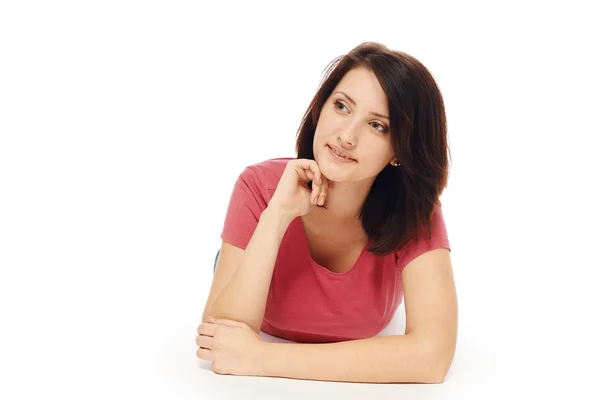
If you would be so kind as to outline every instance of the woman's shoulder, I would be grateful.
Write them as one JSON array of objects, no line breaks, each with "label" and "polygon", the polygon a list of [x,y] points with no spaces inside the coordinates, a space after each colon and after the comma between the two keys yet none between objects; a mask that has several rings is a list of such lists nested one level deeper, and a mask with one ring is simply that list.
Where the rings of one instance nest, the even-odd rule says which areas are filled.
[{"label": "woman's shoulder", "polygon": [[255,179],[260,182],[262,187],[267,190],[276,190],[278,184],[288,162],[295,158],[286,157],[276,158],[269,159],[256,163],[247,166],[241,175],[246,175],[246,179]]},{"label": "woman's shoulder", "polygon": [[431,229],[431,236],[427,226],[424,222],[420,227],[418,237],[411,239],[403,246],[395,252],[395,255],[398,267],[402,270],[411,260],[428,251],[441,248],[451,249],[448,233],[443,213],[441,201],[438,200],[434,206],[428,221]]}]

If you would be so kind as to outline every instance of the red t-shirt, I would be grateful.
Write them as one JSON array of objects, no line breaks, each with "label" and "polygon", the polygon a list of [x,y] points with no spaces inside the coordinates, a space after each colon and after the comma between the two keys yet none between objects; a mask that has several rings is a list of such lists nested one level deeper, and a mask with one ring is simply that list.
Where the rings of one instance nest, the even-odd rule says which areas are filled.
[{"label": "red t-shirt", "polygon": [[[439,248],[450,248],[444,220],[440,206],[434,216],[431,240],[412,241],[400,250],[385,256],[377,256],[367,251],[365,247],[353,267],[345,273],[335,273],[316,263],[311,257],[301,219],[297,217],[289,225],[280,245],[274,269],[261,330],[271,335],[297,342],[332,342],[374,337],[388,325],[403,298],[402,270],[412,260],[427,251]],[[235,184],[227,211],[221,236],[223,240],[242,249],[246,248],[258,223],[260,216],[272,197],[287,163],[292,158],[276,158],[249,166],[240,175]]]}]

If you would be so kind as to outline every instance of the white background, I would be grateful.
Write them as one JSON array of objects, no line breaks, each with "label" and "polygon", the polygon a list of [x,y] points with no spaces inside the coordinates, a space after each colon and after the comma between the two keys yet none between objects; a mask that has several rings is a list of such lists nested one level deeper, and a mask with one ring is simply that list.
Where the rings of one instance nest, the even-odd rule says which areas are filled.
[{"label": "white background", "polygon": [[[222,398],[445,398],[472,399],[574,394],[596,397],[598,368],[598,238],[598,152],[599,78],[597,15],[590,2],[318,2],[82,1],[39,2],[7,1],[0,4],[0,382],[0,397],[8,400],[55,393],[62,398],[175,399]],[[274,157],[293,157],[296,129],[329,61],[363,41],[378,41],[419,58],[430,70],[440,86],[446,103],[452,159],[450,183],[442,198],[451,244],[460,311],[458,347],[452,369],[443,385],[370,385],[217,375],[195,357],[195,337],[212,276],[212,266],[232,185],[244,166]],[[394,327],[402,327],[400,313]]]}]

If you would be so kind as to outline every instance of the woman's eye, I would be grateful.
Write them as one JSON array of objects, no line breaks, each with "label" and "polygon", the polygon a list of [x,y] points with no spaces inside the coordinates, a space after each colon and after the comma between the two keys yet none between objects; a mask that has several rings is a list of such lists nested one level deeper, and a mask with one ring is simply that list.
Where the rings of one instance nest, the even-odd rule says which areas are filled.
[{"label": "woman's eye", "polygon": [[377,122],[374,122],[372,126],[376,128],[378,130],[383,133],[386,133],[388,129],[387,128],[387,127]]},{"label": "woman's eye", "polygon": [[342,103],[338,101],[335,101],[334,104],[334,106],[337,110],[346,112],[347,110],[346,106]]}]

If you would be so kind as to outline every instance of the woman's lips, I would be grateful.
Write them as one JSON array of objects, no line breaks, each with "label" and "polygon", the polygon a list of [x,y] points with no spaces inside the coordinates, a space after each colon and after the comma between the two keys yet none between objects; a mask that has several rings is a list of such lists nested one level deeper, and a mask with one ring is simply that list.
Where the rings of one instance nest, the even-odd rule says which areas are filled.
[{"label": "woman's lips", "polygon": [[356,162],[356,160],[354,159],[348,158],[341,156],[340,156],[334,152],[333,148],[331,148],[328,144],[327,147],[329,151],[329,152],[335,160],[340,162],[351,163]]}]

